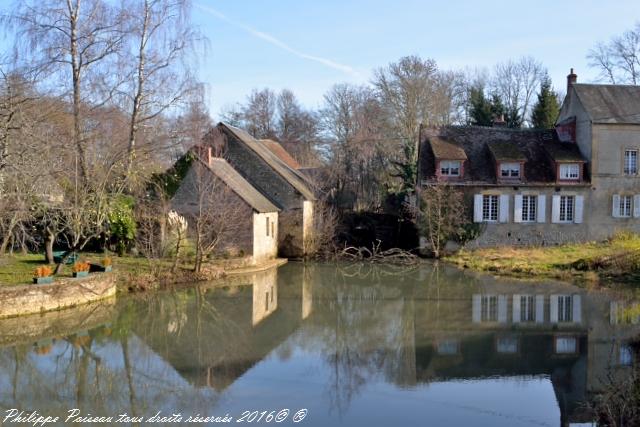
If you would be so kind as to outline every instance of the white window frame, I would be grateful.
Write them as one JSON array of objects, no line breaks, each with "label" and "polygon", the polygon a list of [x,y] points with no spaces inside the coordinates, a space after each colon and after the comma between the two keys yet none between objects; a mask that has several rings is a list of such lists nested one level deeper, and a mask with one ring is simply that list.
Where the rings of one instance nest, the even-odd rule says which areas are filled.
[{"label": "white window frame", "polygon": [[[439,162],[440,166],[440,176],[446,176],[459,177],[461,172],[462,161],[457,160],[442,160]],[[457,173],[453,173],[452,170],[457,170]]]},{"label": "white window frame", "polygon": [[560,223],[574,223],[576,211],[575,207],[575,203],[576,197],[573,195],[560,195],[560,201],[559,214],[558,218]]},{"label": "white window frame", "polygon": [[520,178],[521,174],[521,164],[517,162],[500,162],[500,178],[506,179],[515,178]]},{"label": "white window frame", "polygon": [[573,336],[556,336],[555,339],[555,354],[578,354],[578,341],[577,337]]},{"label": "white window frame", "polygon": [[632,216],[633,208],[633,196],[629,195],[620,195],[619,212],[619,216],[622,218],[629,218]]},{"label": "white window frame", "polygon": [[500,199],[499,195],[493,194],[482,195],[482,221],[485,222],[492,222],[490,223],[498,222],[499,218],[499,199]]},{"label": "white window frame", "polygon": [[563,163],[559,165],[559,179],[567,181],[578,181],[580,178],[580,163]]},{"label": "white window frame", "polygon": [[537,221],[538,217],[538,195],[524,194],[522,196],[522,222],[527,223],[532,223]]},{"label": "white window frame", "polygon": [[623,174],[629,176],[633,176],[638,175],[638,149],[625,149],[624,151]]}]

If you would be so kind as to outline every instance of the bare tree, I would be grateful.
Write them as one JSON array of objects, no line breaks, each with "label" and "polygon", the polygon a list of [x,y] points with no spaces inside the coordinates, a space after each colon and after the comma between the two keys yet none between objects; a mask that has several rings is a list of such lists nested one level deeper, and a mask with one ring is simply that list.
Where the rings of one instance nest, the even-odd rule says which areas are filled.
[{"label": "bare tree", "polygon": [[600,74],[599,78],[614,84],[619,83],[636,85],[640,83],[640,22],[638,22],[633,29],[625,31],[622,35],[614,37],[607,43],[600,42],[592,49],[588,53],[587,57],[590,66],[599,70]]},{"label": "bare tree", "polygon": [[190,92],[194,92],[197,87],[185,61],[201,38],[190,23],[190,2],[186,0],[129,0],[126,4],[127,18],[127,35],[128,49],[122,53],[126,70],[128,64],[136,64],[125,73],[125,82],[123,90],[123,106],[129,113],[128,139],[127,150],[128,155],[126,173],[129,177],[136,154],[138,132],[149,122],[161,114],[185,101]]},{"label": "bare tree", "polygon": [[[500,98],[507,111],[508,120],[530,124],[530,116],[532,105],[532,100],[539,88],[542,80],[546,75],[546,70],[541,62],[529,56],[525,56],[515,60],[511,59],[505,62],[497,64],[494,69],[491,84],[492,92]],[[513,123],[513,127],[520,127],[514,125],[518,123]]]},{"label": "bare tree", "polygon": [[260,139],[267,138],[274,138],[276,129],[277,95],[271,90],[266,88],[259,91],[254,89],[248,97],[246,104],[242,109],[242,114],[244,126],[249,133],[256,138]]},{"label": "bare tree", "polygon": [[70,97],[73,121],[73,142],[76,150],[80,177],[83,181],[88,177],[87,152],[87,142],[84,117],[88,104],[101,104],[105,99],[97,100],[98,90],[87,90],[89,85],[108,75],[109,67],[104,64],[113,59],[121,47],[124,35],[121,26],[122,20],[116,8],[102,0],[28,0],[16,2],[13,12],[4,18],[4,23],[17,30],[16,37],[17,49],[42,76],[47,76],[46,81],[62,90],[61,95]]},{"label": "bare tree", "polygon": [[429,243],[432,252],[435,258],[439,258],[442,254],[446,242],[461,234],[462,228],[468,221],[465,205],[462,192],[454,187],[444,184],[434,184],[422,189],[420,193],[418,219],[421,230]]}]

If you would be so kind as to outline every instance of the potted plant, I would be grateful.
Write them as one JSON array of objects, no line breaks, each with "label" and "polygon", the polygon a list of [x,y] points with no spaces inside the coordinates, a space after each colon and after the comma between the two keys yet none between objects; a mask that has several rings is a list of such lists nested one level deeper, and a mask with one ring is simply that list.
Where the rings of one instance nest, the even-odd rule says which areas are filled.
[{"label": "potted plant", "polygon": [[106,257],[102,259],[100,264],[91,263],[90,266],[90,271],[93,272],[111,272],[112,270],[112,260],[110,257]]},{"label": "potted plant", "polygon": [[105,257],[102,261],[103,272],[111,272],[112,270],[112,260],[110,257]]},{"label": "potted plant", "polygon": [[45,265],[46,266],[41,266],[35,269],[33,280],[33,284],[45,284],[53,282],[53,271],[50,267]]},{"label": "potted plant", "polygon": [[79,262],[75,262],[72,268],[73,276],[75,278],[80,277],[84,277],[88,276],[89,272],[90,266],[88,262],[78,261]]}]

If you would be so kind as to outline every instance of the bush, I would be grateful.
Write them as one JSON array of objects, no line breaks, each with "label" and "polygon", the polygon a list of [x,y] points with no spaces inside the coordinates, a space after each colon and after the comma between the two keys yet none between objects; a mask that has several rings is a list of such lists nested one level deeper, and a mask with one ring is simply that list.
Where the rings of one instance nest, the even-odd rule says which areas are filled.
[{"label": "bush", "polygon": [[53,269],[48,266],[42,266],[37,268],[36,268],[34,272],[35,277],[41,278],[44,277],[48,277],[52,275],[53,273]]}]

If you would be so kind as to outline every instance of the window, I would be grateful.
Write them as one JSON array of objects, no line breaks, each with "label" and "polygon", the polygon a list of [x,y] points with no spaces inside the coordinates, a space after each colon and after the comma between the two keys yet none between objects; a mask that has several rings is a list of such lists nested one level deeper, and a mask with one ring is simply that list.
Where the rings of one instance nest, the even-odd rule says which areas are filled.
[{"label": "window", "polygon": [[556,346],[556,354],[573,354],[577,353],[577,339],[574,337],[557,337],[555,342]]},{"label": "window", "polygon": [[535,315],[535,297],[531,295],[524,295],[520,297],[520,318],[522,322],[533,322],[536,320]]},{"label": "window", "polygon": [[498,195],[483,195],[482,204],[482,220],[490,222],[497,222],[498,218]]},{"label": "window", "polygon": [[574,216],[575,196],[560,196],[560,201],[559,222],[574,222]]},{"label": "window", "polygon": [[537,196],[533,195],[522,195],[522,222],[535,222],[537,213]]},{"label": "window", "polygon": [[638,175],[638,165],[637,161],[638,157],[638,150],[625,150],[624,155],[624,175]]},{"label": "window", "polygon": [[498,320],[498,299],[496,295],[492,296],[482,296],[481,303],[481,322],[494,322]]},{"label": "window", "polygon": [[453,355],[458,354],[459,350],[459,341],[451,339],[449,340],[444,340],[437,343],[437,353],[441,355]]},{"label": "window", "polygon": [[515,337],[498,337],[496,344],[497,352],[504,354],[512,354],[517,353],[518,349],[518,339]]},{"label": "window", "polygon": [[621,195],[619,198],[619,217],[623,217],[626,218],[631,217],[632,197],[633,196],[625,195]]},{"label": "window", "polygon": [[558,322],[573,322],[573,307],[572,296],[568,295],[558,296]]},{"label": "window", "polygon": [[560,175],[559,179],[564,180],[578,180],[580,176],[580,164],[560,164],[559,171]]},{"label": "window", "polygon": [[460,176],[461,162],[459,161],[440,161],[440,174],[443,176]]},{"label": "window", "polygon": [[266,217],[266,236],[269,236],[269,231],[270,227],[269,223],[269,219],[270,218]]},{"label": "window", "polygon": [[502,178],[516,178],[520,177],[520,163],[500,163],[500,174]]},{"label": "window", "polygon": [[633,363],[633,353],[631,347],[628,345],[623,345],[620,347],[619,356],[619,361],[620,365],[627,366],[631,366]]}]

